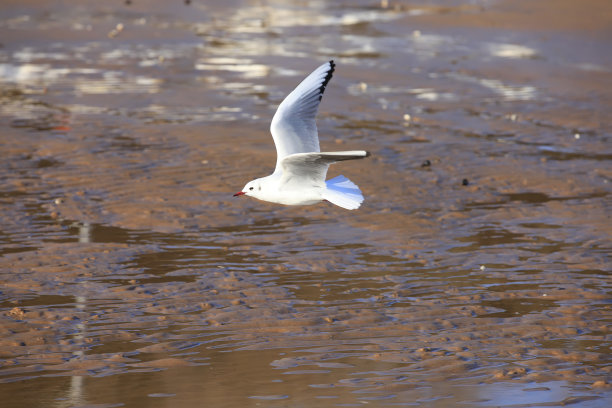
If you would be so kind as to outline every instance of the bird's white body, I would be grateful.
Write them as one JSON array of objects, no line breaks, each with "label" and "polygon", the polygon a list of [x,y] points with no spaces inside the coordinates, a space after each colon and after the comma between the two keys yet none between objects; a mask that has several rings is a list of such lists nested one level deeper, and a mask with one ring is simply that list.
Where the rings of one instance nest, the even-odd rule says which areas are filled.
[{"label": "bird's white body", "polygon": [[246,195],[262,200],[287,205],[310,205],[326,200],[347,209],[357,209],[363,201],[363,197],[358,187],[342,175],[330,180],[325,180],[329,165],[338,161],[358,159],[370,156],[367,151],[320,152],[318,136],[315,119],[324,90],[331,77],[335,67],[334,61],[329,61],[316,69],[291,92],[279,106],[271,124],[271,131],[277,151],[277,161],[274,173],[268,176],[256,179],[247,183],[243,190],[235,195]]},{"label": "bird's white body", "polygon": [[282,175],[275,173],[271,175],[251,181],[255,186],[254,191],[245,192],[245,194],[261,200],[286,205],[306,205],[315,204],[323,200],[323,193],[326,187],[320,186],[311,186],[311,188],[301,188],[283,189],[280,180]]}]

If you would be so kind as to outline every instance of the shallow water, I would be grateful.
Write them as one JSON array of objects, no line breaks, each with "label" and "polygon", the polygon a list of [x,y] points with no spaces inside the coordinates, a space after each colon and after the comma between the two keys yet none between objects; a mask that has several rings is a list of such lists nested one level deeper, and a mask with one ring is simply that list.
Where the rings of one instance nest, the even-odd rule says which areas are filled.
[{"label": "shallow water", "polygon": [[[257,406],[558,406],[605,407],[612,399],[610,236],[612,65],[612,11],[607,1],[387,2],[368,1],[299,3],[228,1],[214,5],[180,1],[83,2],[11,0],[0,5],[0,308],[0,394],[6,407]],[[331,166],[330,178],[341,173],[358,183],[367,198],[362,208],[351,212],[329,205],[285,207],[230,196],[252,178],[268,174],[276,158],[268,126],[277,104],[312,68],[333,57],[338,67],[321,105],[318,122],[323,150],[368,149],[374,154],[370,159]]]}]

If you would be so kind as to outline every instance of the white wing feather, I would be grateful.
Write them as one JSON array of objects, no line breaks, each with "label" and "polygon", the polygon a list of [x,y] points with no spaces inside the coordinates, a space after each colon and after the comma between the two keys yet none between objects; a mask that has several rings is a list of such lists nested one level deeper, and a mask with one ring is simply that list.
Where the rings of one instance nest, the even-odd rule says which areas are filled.
[{"label": "white wing feather", "polygon": [[331,78],[335,68],[334,61],[329,61],[316,69],[297,86],[283,101],[279,106],[272,120],[270,129],[273,137],[277,152],[277,160],[275,173],[281,171],[281,163],[287,156],[298,153],[320,152],[317,128],[315,119],[321,99],[327,84]]},{"label": "white wing feather", "polygon": [[369,152],[365,151],[341,151],[339,152],[322,152],[298,153],[287,156],[280,163],[282,174],[279,182],[280,186],[280,190],[285,190],[300,189],[312,187],[324,188],[327,171],[330,165],[336,162],[346,160],[361,159],[369,156]]}]

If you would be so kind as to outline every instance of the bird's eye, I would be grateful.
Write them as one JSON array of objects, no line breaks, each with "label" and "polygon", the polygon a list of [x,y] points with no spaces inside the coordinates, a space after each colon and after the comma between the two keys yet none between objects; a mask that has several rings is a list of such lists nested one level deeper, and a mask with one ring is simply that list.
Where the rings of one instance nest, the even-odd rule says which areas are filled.
[{"label": "bird's eye", "polygon": [[249,190],[253,190],[255,188],[251,187],[250,186]]}]

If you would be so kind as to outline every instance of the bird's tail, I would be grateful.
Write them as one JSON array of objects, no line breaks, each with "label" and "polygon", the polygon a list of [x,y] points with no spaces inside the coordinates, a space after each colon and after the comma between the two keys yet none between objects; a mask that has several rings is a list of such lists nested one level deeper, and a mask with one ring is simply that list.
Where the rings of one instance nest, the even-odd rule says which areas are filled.
[{"label": "bird's tail", "polygon": [[359,187],[343,175],[341,175],[326,181],[326,189],[323,195],[324,199],[336,205],[349,210],[353,210],[359,208],[364,199]]}]

